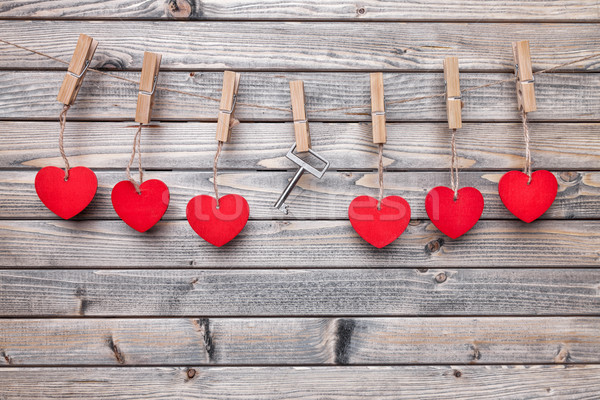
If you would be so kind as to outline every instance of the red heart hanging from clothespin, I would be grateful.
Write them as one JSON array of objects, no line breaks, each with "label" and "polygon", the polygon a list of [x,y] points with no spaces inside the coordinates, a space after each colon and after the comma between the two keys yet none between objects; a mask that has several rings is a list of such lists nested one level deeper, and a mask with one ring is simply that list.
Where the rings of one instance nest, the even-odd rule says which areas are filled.
[{"label": "red heart hanging from clothespin", "polygon": [[116,184],[113,189],[111,195],[112,203],[115,210],[119,217],[128,225],[132,228],[140,232],[145,232],[157,223],[162,217],[167,210],[170,198],[168,187],[161,181],[156,179],[152,179],[142,183],[139,187],[140,193],[137,192],[135,187],[131,181],[122,181]]},{"label": "red heart hanging from clothespin", "polygon": [[503,203],[510,212],[523,221],[529,223],[537,219],[552,205],[557,194],[558,184],[554,174],[545,170],[540,170],[532,173],[531,182],[528,183],[529,179],[528,175],[520,171],[511,171],[503,175],[498,185],[499,195]]},{"label": "red heart hanging from clothespin", "polygon": [[[126,169],[128,180],[118,182],[114,187],[111,194],[112,205],[115,211],[124,222],[132,228],[140,232],[145,232],[155,225],[163,216],[168,207],[170,196],[167,186],[161,180],[153,179],[144,182],[141,155],[141,138],[143,125],[151,122],[152,108],[162,55],[145,51],[144,55],[135,120],[139,124],[133,142],[132,155]],[[139,167],[139,186],[133,179],[130,172],[136,154],[138,155]]]},{"label": "red heart hanging from clothespin", "polygon": [[465,187],[457,191],[459,192],[456,201],[454,198],[454,191],[449,187],[439,186],[432,189],[427,195],[425,201],[426,212],[433,223],[441,232],[454,239],[459,237],[471,229],[478,221],[482,214],[484,207],[484,200],[482,194],[476,189],[472,187]]},{"label": "red heart hanging from clothespin", "polygon": [[383,147],[387,138],[383,73],[370,73],[371,93],[372,142],[378,145],[378,158],[379,198],[381,202],[371,196],[359,196],[350,203],[348,213],[351,224],[357,233],[366,241],[377,248],[381,248],[389,244],[399,237],[405,230],[410,221],[411,213],[410,207],[406,200],[398,196],[390,196],[383,198]]},{"label": "red heart hanging from clothespin", "polygon": [[186,208],[186,214],[189,224],[198,235],[208,242],[218,247],[220,247],[229,242],[239,234],[246,224],[249,216],[249,206],[246,200],[242,196],[234,194],[230,194],[219,198],[219,206],[217,209],[217,202],[214,197],[206,195],[200,195],[191,199]]},{"label": "red heart hanging from clothespin", "polygon": [[359,196],[350,203],[348,213],[350,222],[357,233],[366,241],[377,248],[381,248],[389,244],[399,237],[405,230],[410,220],[411,212],[409,204],[402,197],[396,196],[389,196],[382,199],[381,208],[377,208],[378,202],[375,198],[368,196]]},{"label": "red heart hanging from clothespin", "polygon": [[93,171],[85,167],[80,166],[69,169],[69,177],[65,181],[65,171],[57,167],[49,166],[41,169],[37,174],[35,180],[35,186],[38,196],[47,208],[58,216],[64,219],[69,219],[83,211],[92,200],[97,190],[97,178]]}]

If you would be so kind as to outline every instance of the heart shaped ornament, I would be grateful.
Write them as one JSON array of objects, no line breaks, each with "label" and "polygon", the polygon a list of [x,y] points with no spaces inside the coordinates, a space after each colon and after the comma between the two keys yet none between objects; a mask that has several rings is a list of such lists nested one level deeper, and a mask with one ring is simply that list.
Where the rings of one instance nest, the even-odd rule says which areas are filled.
[{"label": "heart shaped ornament", "polygon": [[511,171],[503,175],[499,182],[498,188],[500,197],[503,203],[509,211],[524,222],[529,223],[540,217],[553,203],[557,194],[558,184],[554,174],[545,170],[540,170],[532,173],[531,182],[527,183],[529,179],[528,175],[520,171]]},{"label": "heart shaped ornament", "polygon": [[140,186],[140,193],[137,192],[132,182],[128,180],[118,182],[114,187],[111,194],[111,198],[113,207],[120,218],[128,225],[132,228],[140,232],[144,232],[148,230],[152,227],[162,218],[168,207],[170,196],[168,188],[162,181],[155,179],[144,181]]},{"label": "heart shaped ornament", "polygon": [[195,197],[190,200],[187,206],[186,211],[187,220],[194,231],[205,240],[215,246],[220,247],[226,244],[239,234],[246,224],[249,216],[249,206],[246,200],[241,196],[234,194],[230,194],[219,198],[219,208],[217,208],[217,202],[214,197],[206,195],[200,195]]},{"label": "heart shaped ornament", "polygon": [[472,187],[465,187],[458,190],[458,196],[456,200],[454,198],[454,191],[449,187],[439,186],[432,189],[427,195],[425,201],[425,205],[426,211],[431,221],[441,232],[454,239],[458,238],[468,231],[477,223],[481,216],[484,208],[484,200],[482,194],[476,189]]},{"label": "heart shaped ornament", "polygon": [[389,196],[382,199],[380,210],[377,208],[378,202],[375,198],[368,196],[359,196],[350,203],[348,211],[349,219],[356,232],[366,241],[377,248],[381,248],[389,244],[399,237],[405,230],[410,220],[411,212],[410,207],[406,200],[398,196]]},{"label": "heart shaped ornament", "polygon": [[88,168],[80,166],[69,169],[69,177],[65,181],[65,171],[60,168],[50,166],[42,168],[36,175],[35,180],[35,188],[38,196],[43,203],[47,208],[58,216],[64,219],[70,219],[85,209],[93,199],[97,190],[97,178],[93,171]]}]

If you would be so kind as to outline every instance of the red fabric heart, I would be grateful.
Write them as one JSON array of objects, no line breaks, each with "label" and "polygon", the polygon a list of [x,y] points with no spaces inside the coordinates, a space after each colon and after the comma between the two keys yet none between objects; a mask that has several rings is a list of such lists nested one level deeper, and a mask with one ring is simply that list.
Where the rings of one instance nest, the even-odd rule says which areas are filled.
[{"label": "red fabric heart", "polygon": [[116,184],[112,191],[111,196],[113,207],[120,218],[128,225],[132,228],[140,232],[145,232],[153,226],[162,218],[168,207],[170,196],[168,188],[162,181],[155,179],[151,179],[140,184],[140,194],[136,191],[135,187],[131,181],[121,181]]},{"label": "red fabric heart", "polygon": [[217,203],[215,198],[207,195],[200,195],[191,199],[187,205],[186,214],[189,224],[198,235],[208,242],[218,247],[220,247],[227,243],[237,236],[245,226],[249,216],[249,207],[247,201],[241,196],[234,194],[229,194],[219,199],[219,207],[217,210]]},{"label": "red fabric heart", "polygon": [[556,178],[551,172],[544,170],[533,172],[531,181],[528,185],[529,176],[521,171],[511,171],[503,175],[499,182],[498,188],[500,197],[504,205],[510,212],[523,221],[529,223],[540,217],[553,203],[557,193],[558,185]]},{"label": "red fabric heart", "polygon": [[35,186],[37,194],[40,199],[47,208],[58,216],[64,219],[69,219],[83,211],[92,200],[97,190],[97,179],[93,171],[87,168],[80,166],[69,169],[69,178],[65,182],[65,171],[57,167],[49,166],[41,169],[36,175],[35,182]]},{"label": "red fabric heart", "polygon": [[359,196],[350,203],[348,211],[349,219],[356,232],[366,241],[377,248],[381,248],[391,243],[403,233],[407,226],[410,220],[411,212],[409,204],[402,197],[396,196],[389,196],[382,199],[381,209],[377,209],[378,200],[369,196]]},{"label": "red fabric heart", "polygon": [[478,221],[482,214],[484,207],[484,200],[482,194],[476,189],[472,187],[465,187],[458,190],[458,198],[454,201],[454,191],[447,187],[439,186],[432,189],[427,195],[425,201],[425,205],[426,211],[430,219],[439,230],[451,238],[456,239],[471,229]]}]

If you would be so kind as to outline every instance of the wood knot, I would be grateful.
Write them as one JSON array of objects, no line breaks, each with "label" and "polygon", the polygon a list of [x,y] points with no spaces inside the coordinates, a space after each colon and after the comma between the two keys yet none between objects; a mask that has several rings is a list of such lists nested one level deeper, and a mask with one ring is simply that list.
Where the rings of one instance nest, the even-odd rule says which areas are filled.
[{"label": "wood knot", "polygon": [[428,270],[427,268],[418,268],[417,271],[421,273],[425,273],[429,271]]},{"label": "wood knot", "polygon": [[442,272],[435,276],[435,281],[438,283],[442,283],[446,281],[447,280],[447,276],[446,273]]},{"label": "wood knot", "polygon": [[566,363],[571,361],[570,353],[568,349],[564,346],[560,346],[558,350],[557,354],[554,359],[555,364],[556,363]]},{"label": "wood knot", "polygon": [[481,359],[481,353],[476,345],[472,345],[471,348],[472,352],[471,359],[471,363],[475,363],[479,360]]},{"label": "wood knot", "polygon": [[192,368],[191,368],[187,370],[187,375],[188,379],[193,379],[196,374],[196,370]]},{"label": "wood knot", "polygon": [[425,252],[428,254],[432,254],[438,252],[444,244],[444,239],[442,238],[438,238],[427,243],[425,247]]},{"label": "wood knot", "polygon": [[194,12],[194,8],[192,4],[187,0],[168,0],[166,4],[169,15],[174,18],[183,19],[188,19],[192,16]]},{"label": "wood knot", "polygon": [[4,350],[0,350],[0,357],[2,357],[6,363],[7,364],[9,365],[12,364],[12,359]]},{"label": "wood knot", "polygon": [[124,357],[121,351],[115,342],[112,336],[111,335],[108,339],[107,337],[107,343],[108,347],[112,350],[116,360],[119,364],[124,364],[125,362]]},{"label": "wood knot", "polygon": [[205,350],[208,357],[209,362],[215,362],[215,346],[213,342],[213,338],[210,326],[210,320],[207,318],[202,318],[200,319],[192,319],[192,323],[197,331],[201,336],[203,341],[203,346]]},{"label": "wood knot", "polygon": [[577,172],[573,171],[564,171],[559,174],[559,178],[565,183],[575,183],[579,182],[581,178],[581,174]]},{"label": "wood knot", "polygon": [[338,319],[336,329],[335,354],[335,363],[341,365],[346,365],[349,363],[350,351],[350,346],[353,333],[356,323],[353,319]]},{"label": "wood knot", "polygon": [[454,375],[456,378],[460,378],[462,376],[462,372],[458,370],[454,370]]},{"label": "wood knot", "polygon": [[358,15],[362,15],[366,14],[366,9],[363,7],[359,7],[361,8],[358,8],[356,12],[357,12]]}]

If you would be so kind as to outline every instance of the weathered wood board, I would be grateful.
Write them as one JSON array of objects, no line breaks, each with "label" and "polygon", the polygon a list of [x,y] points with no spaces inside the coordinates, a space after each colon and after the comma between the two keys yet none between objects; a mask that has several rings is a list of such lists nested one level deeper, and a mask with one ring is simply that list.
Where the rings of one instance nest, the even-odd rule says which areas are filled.
[{"label": "weathered wood board", "polygon": [[[143,130],[141,143],[144,167],[153,170],[211,170],[217,145],[214,139],[216,123],[154,123]],[[600,170],[600,123],[533,123],[531,127],[531,149],[534,169],[569,170]],[[451,160],[450,134],[445,123],[387,123],[388,137],[384,149],[384,165],[387,171],[435,170],[448,171]],[[266,123],[242,123],[233,129],[231,141],[224,146],[219,162],[219,170],[293,170],[296,166],[284,156],[294,141],[292,124]],[[460,170],[501,171],[524,168],[525,152],[521,123],[470,123],[463,126],[457,139]],[[80,122],[67,122],[65,137],[65,149],[71,164],[97,169],[113,168],[123,170],[129,161],[135,129],[132,122],[110,123]],[[13,122],[0,122],[0,168],[41,168],[49,165],[65,167],[57,148],[58,122]],[[310,127],[314,149],[330,161],[332,170],[377,170],[377,147],[372,144],[370,123],[316,123],[312,122]]]},{"label": "weathered wood board", "polygon": [[[248,122],[292,122],[288,80],[305,80],[306,105],[309,121],[346,122],[370,122],[369,73],[363,72],[243,72],[240,83],[238,104],[235,112],[236,118]],[[600,122],[600,74],[588,73],[549,73],[536,76],[536,97],[538,110],[529,114],[530,121],[583,122]],[[160,86],[216,99],[221,98],[222,72],[201,72],[191,68],[191,72],[165,71],[160,73],[153,111],[153,121],[217,121],[218,101],[161,90]],[[65,74],[61,71],[0,71],[0,119],[21,120],[57,120],[62,106],[54,99]],[[384,74],[387,122],[435,122],[446,121],[445,101],[442,96],[403,103],[393,103],[413,98],[444,94],[443,73],[410,72],[404,73],[390,72]],[[68,114],[71,119],[102,121],[127,121],[133,123],[135,113],[138,85],[89,72],[76,101]],[[509,81],[492,87],[464,93],[463,121],[468,122],[520,121],[514,83]],[[461,88],[466,89],[511,78],[509,73],[466,73],[461,73]],[[140,78],[139,72],[114,72],[119,75],[137,82]],[[320,138],[315,135],[315,149]],[[345,107],[356,107],[346,110],[337,110]],[[245,104],[257,105],[261,107],[252,107]]]},{"label": "weathered wood board", "polygon": [[441,0],[429,1],[388,1],[364,0],[357,4],[345,3],[334,0],[305,0],[300,3],[287,0],[270,0],[258,2],[235,0],[154,0],[141,2],[134,0],[112,0],[81,2],[65,5],[51,1],[29,0],[5,0],[0,6],[0,18],[67,19],[117,19],[121,20],[158,19],[225,20],[232,19],[255,20],[361,20],[388,21],[469,21],[476,22],[513,20],[544,21],[599,21],[600,17],[597,0],[559,0],[545,1],[544,4],[511,0],[499,2],[495,0],[480,0],[476,2],[446,1]]},{"label": "weathered wood board", "polygon": [[596,365],[571,366],[523,365],[472,366],[460,364],[443,366],[380,366],[336,367],[314,366],[288,367],[198,367],[194,366],[139,368],[4,368],[0,378],[0,395],[9,398],[17,395],[32,399],[63,399],[66,393],[73,398],[96,400],[108,398],[125,400],[134,397],[149,399],[171,398],[220,400],[235,398],[258,398],[268,400],[297,400],[311,398],[324,398],[338,400],[357,400],[367,398],[391,400],[402,398],[436,399],[443,398],[478,400],[505,397],[524,399],[549,397],[553,399],[594,399],[600,389],[598,378],[600,367]]},{"label": "weathered wood board", "polygon": [[465,235],[455,241],[446,237],[427,220],[413,220],[399,240],[380,250],[373,248],[356,234],[348,221],[301,220],[295,221],[250,221],[245,228],[233,241],[220,248],[209,245],[196,235],[186,221],[162,221],[143,235],[119,221],[0,220],[0,267],[80,267],[84,265],[96,267],[183,267],[224,268],[353,267],[487,267],[560,266],[566,268],[580,266],[599,266],[600,221],[538,221],[534,224],[503,220],[481,221]]},{"label": "weathered wood board", "polygon": [[[449,54],[460,56],[460,69],[466,71],[513,71],[514,63],[510,43],[525,38],[531,42],[535,68],[548,68],[594,54],[600,45],[600,32],[595,24],[557,24],[547,23],[543,30],[538,23],[520,23],[517,30],[511,23],[395,23],[392,30],[389,23],[365,22],[358,24],[343,22],[260,22],[238,21],[234,23],[209,21],[198,24],[174,21],[166,23],[160,21],[140,22],[104,21],[100,24],[86,21],[26,21],[0,21],[4,39],[65,60],[70,58],[79,33],[84,32],[100,42],[92,66],[110,69],[141,69],[143,52],[148,49],[163,54],[161,68],[169,70],[221,70],[225,69],[283,71],[309,70],[314,71],[363,70],[442,71],[442,59]],[[0,56],[0,68],[64,68],[63,64],[4,45]],[[600,71],[600,62],[596,59],[571,65],[562,70]],[[549,31],[556,40],[547,40]],[[248,38],[253,38],[250,47]]]},{"label": "weathered wood board", "polygon": [[572,268],[536,269],[509,268],[475,269],[470,268],[452,269],[437,268],[397,269],[392,268],[328,269],[235,269],[213,270],[159,268],[136,270],[89,269],[0,270],[0,317],[38,318],[44,316],[64,317],[101,316],[167,317],[172,316],[329,316],[459,316],[480,315],[528,316],[534,315],[555,316],[581,315],[597,316],[600,305],[600,271],[595,268],[576,269]]},{"label": "weathered wood board", "polygon": [[314,318],[224,319],[220,318],[152,319],[33,319],[0,320],[0,365],[205,365],[209,364],[238,365],[342,365],[367,364],[372,365],[411,364],[562,363],[600,363],[600,318],[555,318],[551,317],[521,318],[481,318],[463,317],[459,318]]}]

